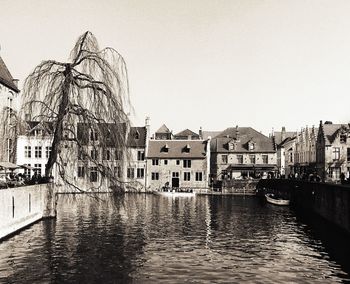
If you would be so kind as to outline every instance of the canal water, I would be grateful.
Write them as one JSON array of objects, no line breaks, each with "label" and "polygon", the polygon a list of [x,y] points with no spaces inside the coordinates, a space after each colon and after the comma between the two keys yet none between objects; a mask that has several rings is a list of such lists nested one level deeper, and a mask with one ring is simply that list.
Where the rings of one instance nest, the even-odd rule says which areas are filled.
[{"label": "canal water", "polygon": [[268,204],[256,197],[230,196],[198,196],[190,198],[170,198],[151,195],[131,194],[112,197],[102,194],[94,197],[83,195],[60,195],[58,202],[58,215],[56,220],[47,220],[39,222],[11,238],[0,243],[0,283],[244,283],[332,283],[349,281],[349,252],[345,247],[341,248],[342,243],[322,229],[322,223],[311,224],[301,219],[288,207],[278,207]]}]

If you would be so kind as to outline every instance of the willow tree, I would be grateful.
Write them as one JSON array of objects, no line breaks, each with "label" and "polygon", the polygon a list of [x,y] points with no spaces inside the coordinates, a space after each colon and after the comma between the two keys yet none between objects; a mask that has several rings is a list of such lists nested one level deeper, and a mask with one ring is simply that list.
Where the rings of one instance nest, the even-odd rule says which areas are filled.
[{"label": "willow tree", "polygon": [[118,177],[114,173],[111,163],[105,163],[94,155],[90,154],[90,150],[84,146],[83,139],[78,134],[80,125],[84,136],[94,135],[100,138],[98,142],[93,141],[91,145],[102,152],[112,145],[122,150],[126,149],[127,138],[126,131],[129,127],[129,122],[127,111],[130,106],[129,102],[127,69],[123,57],[113,48],[105,48],[100,50],[95,36],[89,30],[79,37],[72,51],[68,62],[60,62],[53,60],[42,61],[26,79],[23,88],[23,106],[22,110],[26,115],[30,114],[31,119],[39,122],[44,126],[50,128],[53,136],[51,151],[45,171],[45,176],[51,176],[54,167],[65,182],[72,183],[67,177],[66,164],[77,160],[77,156],[64,155],[64,148],[71,147],[72,143],[76,144],[84,157],[91,164],[95,165],[98,171],[104,176],[117,181]]}]

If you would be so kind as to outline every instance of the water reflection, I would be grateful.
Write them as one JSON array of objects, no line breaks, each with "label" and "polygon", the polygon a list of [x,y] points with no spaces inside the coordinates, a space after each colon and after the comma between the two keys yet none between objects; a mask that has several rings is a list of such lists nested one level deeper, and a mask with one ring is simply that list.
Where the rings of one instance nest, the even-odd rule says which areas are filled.
[{"label": "water reflection", "polygon": [[197,196],[193,198],[165,198],[160,196],[128,194],[115,196],[101,195],[96,199],[83,195],[60,196],[57,220],[48,220],[38,223],[14,237],[0,244],[0,282],[13,283],[31,283],[35,282],[52,283],[180,283],[186,282],[209,283],[215,282],[230,283],[250,282],[267,283],[295,282],[314,283],[333,283],[349,279],[345,271],[349,271],[347,265],[339,265],[340,261],[349,262],[349,254],[339,257],[331,248],[331,238],[325,242],[323,236],[315,231],[311,225],[307,225],[288,208],[282,208],[266,204],[257,198],[234,196]]}]

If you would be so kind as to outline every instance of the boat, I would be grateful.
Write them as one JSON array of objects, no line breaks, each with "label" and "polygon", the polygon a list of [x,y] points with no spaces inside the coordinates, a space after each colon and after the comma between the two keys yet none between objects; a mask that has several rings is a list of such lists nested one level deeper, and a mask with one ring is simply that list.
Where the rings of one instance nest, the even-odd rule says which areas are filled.
[{"label": "boat", "polygon": [[270,204],[279,205],[286,206],[290,204],[290,200],[286,199],[279,198],[273,194],[269,193],[265,194],[265,195],[267,202],[272,203]]},{"label": "boat", "polygon": [[165,196],[170,197],[192,197],[196,195],[196,193],[194,190],[190,189],[169,188],[166,189],[163,188],[159,190],[154,190],[153,193],[157,195]]}]

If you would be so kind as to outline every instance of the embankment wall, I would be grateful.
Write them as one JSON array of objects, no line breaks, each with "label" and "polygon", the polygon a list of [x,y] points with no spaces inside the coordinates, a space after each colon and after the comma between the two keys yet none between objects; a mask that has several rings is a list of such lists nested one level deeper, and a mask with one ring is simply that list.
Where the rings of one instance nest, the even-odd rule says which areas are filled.
[{"label": "embankment wall", "polygon": [[56,198],[53,184],[38,184],[34,185],[4,189],[0,189],[0,240],[14,233],[43,218],[56,216]]}]

